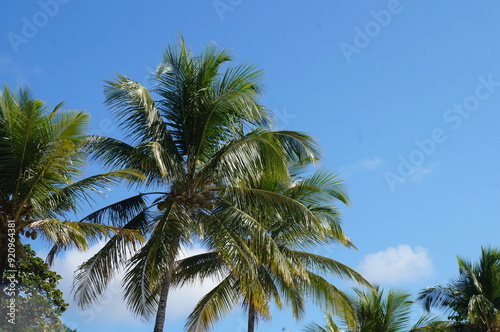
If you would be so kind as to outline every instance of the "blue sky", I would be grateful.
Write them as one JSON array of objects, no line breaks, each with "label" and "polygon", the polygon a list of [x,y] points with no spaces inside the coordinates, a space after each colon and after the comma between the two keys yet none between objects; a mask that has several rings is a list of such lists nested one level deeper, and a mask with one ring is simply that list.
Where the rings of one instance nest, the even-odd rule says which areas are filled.
[{"label": "blue sky", "polygon": [[[358,251],[327,247],[319,251],[360,270],[373,282],[414,292],[438,282],[443,283],[457,274],[456,254],[475,259],[480,254],[480,246],[499,246],[500,216],[500,3],[492,0],[478,1],[333,1],[230,0],[202,1],[110,1],[42,0],[38,1],[5,1],[0,4],[0,81],[11,86],[29,85],[35,97],[53,104],[64,100],[67,108],[85,109],[92,113],[91,132],[121,137],[103,102],[103,82],[118,72],[147,85],[147,74],[156,67],[166,45],[174,43],[180,31],[194,50],[200,50],[210,41],[232,50],[237,62],[251,61],[266,71],[266,94],[261,101],[276,111],[279,128],[309,132],[320,140],[324,150],[324,165],[342,175],[353,205],[342,209],[345,230],[358,247]],[[64,318],[80,331],[151,331],[151,325],[139,323],[122,307],[119,287],[114,287],[103,303],[92,312],[79,313],[73,305]],[[207,284],[202,289],[176,291],[170,302],[166,331],[180,331],[191,306],[199,295],[211,285]],[[271,322],[261,322],[258,331],[298,331],[311,320],[322,321],[322,312],[311,305],[302,321],[295,323],[289,310],[275,312]],[[73,269],[90,253],[71,252],[57,260],[55,269],[65,276],[62,287],[68,290]],[[245,331],[245,315],[236,309],[234,314],[216,326],[215,331]],[[104,204],[127,193],[113,192]],[[335,281],[347,291],[350,285]]]}]

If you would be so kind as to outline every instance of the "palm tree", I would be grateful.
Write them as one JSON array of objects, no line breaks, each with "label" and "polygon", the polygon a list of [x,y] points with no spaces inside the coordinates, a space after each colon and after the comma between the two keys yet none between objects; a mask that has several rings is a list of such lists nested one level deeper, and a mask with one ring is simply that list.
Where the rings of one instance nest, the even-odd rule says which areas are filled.
[{"label": "palm tree", "polygon": [[454,322],[454,327],[460,331],[483,331],[487,332],[500,331],[500,251],[492,248],[481,248],[481,256],[478,262],[474,263],[457,256],[459,268],[459,276],[451,281],[445,286],[439,284],[433,287],[425,289],[419,294],[419,299],[427,310],[431,308],[439,308],[447,310],[450,314],[449,318]]},{"label": "palm tree", "polygon": [[[274,257],[258,256],[257,279],[252,281],[246,272],[234,268],[222,260],[218,252],[209,252],[186,258],[178,262],[174,280],[175,285],[183,285],[206,277],[221,277],[222,281],[200,301],[189,317],[186,325],[189,332],[205,331],[211,328],[215,322],[231,311],[239,304],[248,310],[248,331],[253,332],[258,318],[270,319],[269,303],[272,299],[280,309],[285,304],[291,306],[295,318],[299,319],[305,311],[305,301],[309,296],[318,304],[330,309],[346,311],[352,310],[350,302],[344,293],[339,290],[316,272],[333,274],[343,278],[353,279],[366,285],[370,285],[362,276],[346,266],[332,259],[308,252],[318,245],[340,243],[349,247],[354,247],[340,227],[339,213],[334,204],[339,201],[348,205],[348,200],[338,179],[331,173],[324,170],[319,170],[307,177],[301,177],[299,173],[280,182],[263,180],[258,189],[271,191],[298,201],[309,209],[321,223],[306,226],[285,215],[261,215],[259,219],[289,264],[289,270],[293,272],[291,282],[272,269]],[[248,238],[248,244],[252,246],[252,239]]]},{"label": "palm tree", "polygon": [[340,331],[351,332],[400,332],[407,331],[411,332],[424,331],[430,331],[441,332],[450,331],[449,324],[427,314],[420,317],[415,324],[410,325],[411,315],[411,308],[414,302],[410,300],[410,294],[401,291],[389,290],[386,297],[377,285],[376,292],[368,290],[354,289],[357,296],[351,300],[355,303],[355,310],[357,318],[355,324],[347,322],[343,319],[343,326],[339,327],[335,321],[334,317],[330,315],[326,316],[327,324],[323,327],[315,323],[309,325],[303,330],[307,332],[336,332]]},{"label": "palm tree", "polygon": [[89,114],[82,111],[61,111],[62,103],[51,109],[42,101],[33,99],[27,89],[21,89],[15,94],[6,85],[0,93],[0,173],[2,177],[0,181],[0,278],[4,279],[6,270],[14,270],[16,260],[26,255],[20,238],[34,239],[38,236],[55,244],[49,256],[50,261],[58,251],[73,245],[82,250],[87,248],[90,243],[105,236],[115,234],[117,238],[131,240],[132,243],[142,238],[140,234],[110,226],[67,221],[63,220],[64,213],[77,210],[77,201],[91,199],[90,193],[98,193],[105,188],[124,179],[132,180],[140,175],[134,170],[119,170],[82,179],[78,179],[83,173],[81,167],[85,165],[86,155],[81,148],[84,131],[89,119]]},{"label": "palm tree", "polygon": [[294,200],[270,191],[254,189],[254,185],[266,169],[276,179],[286,174],[289,160],[298,162],[317,158],[319,153],[315,140],[304,134],[290,131],[271,131],[265,127],[271,121],[269,111],[257,102],[262,90],[259,82],[260,72],[250,65],[229,66],[230,56],[226,50],[218,51],[212,44],[199,56],[193,55],[181,38],[178,48],[168,47],[162,62],[153,77],[156,83],[151,92],[138,83],[120,75],[105,87],[106,102],[118,118],[128,142],[106,137],[91,137],[88,147],[92,157],[111,169],[128,168],[138,169],[146,175],[145,185],[155,191],[143,192],[95,212],[83,220],[100,223],[110,219],[115,226],[138,230],[147,234],[148,240],[142,248],[130,248],[125,242],[111,239],[102,250],[80,267],[74,283],[75,297],[82,307],[88,306],[101,295],[109,281],[121,267],[125,267],[124,294],[130,309],[138,316],[149,317],[156,314],[154,331],[162,331],[166,313],[166,306],[176,258],[182,244],[189,243],[195,235],[218,250],[222,259],[241,271],[245,270],[254,278],[257,257],[254,248],[249,247],[242,235],[251,236],[268,254],[277,258],[273,268],[286,275],[286,263],[276,245],[254,216],[258,213],[287,214],[306,224],[319,222],[306,207]]}]

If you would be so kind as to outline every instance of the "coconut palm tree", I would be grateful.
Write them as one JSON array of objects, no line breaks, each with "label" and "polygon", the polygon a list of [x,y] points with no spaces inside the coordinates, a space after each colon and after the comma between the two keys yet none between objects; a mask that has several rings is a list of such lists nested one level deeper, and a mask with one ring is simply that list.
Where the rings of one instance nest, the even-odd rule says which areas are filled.
[{"label": "coconut palm tree", "polygon": [[[296,319],[300,318],[305,310],[305,301],[311,297],[316,303],[332,310],[352,311],[352,306],[346,295],[326,280],[321,274],[330,273],[343,278],[353,279],[365,285],[370,285],[362,276],[346,266],[334,260],[309,252],[319,245],[331,245],[339,243],[352,248],[352,244],[340,227],[339,213],[335,207],[337,200],[348,205],[348,200],[336,176],[326,170],[319,170],[306,178],[290,172],[295,176],[278,181],[263,180],[258,189],[271,191],[298,201],[309,209],[321,223],[304,225],[285,215],[264,214],[259,216],[259,220],[276,244],[289,265],[289,270],[293,272],[292,281],[288,282],[284,276],[274,272],[271,267],[275,258],[262,255],[258,256],[257,279],[252,281],[248,274],[231,266],[220,258],[217,252],[209,252],[179,260],[174,278],[175,285],[182,285],[208,277],[218,277],[222,280],[215,288],[202,298],[188,319],[186,326],[188,331],[205,331],[211,328],[215,322],[231,311],[239,304],[248,310],[248,331],[253,332],[258,318],[270,319],[270,310],[269,305],[272,300],[280,309],[285,305],[290,306]],[[252,237],[247,242],[252,246]]]},{"label": "coconut palm tree", "polygon": [[446,285],[437,285],[433,287],[425,289],[419,294],[419,299],[427,310],[431,308],[439,308],[447,310],[450,314],[449,319],[453,320],[455,329],[459,331],[483,331],[487,332],[500,331],[500,251],[492,248],[481,248],[481,256],[478,262],[474,263],[463,258],[457,257],[459,268],[459,276],[451,281]]},{"label": "coconut palm tree", "polygon": [[270,112],[258,103],[261,92],[260,72],[250,65],[229,66],[228,62],[232,60],[227,50],[218,51],[214,45],[209,45],[201,55],[194,55],[180,38],[179,47],[168,47],[162,62],[153,77],[156,84],[150,91],[140,84],[122,75],[107,83],[105,90],[106,102],[115,114],[127,140],[123,141],[107,137],[90,137],[88,146],[91,156],[111,169],[130,168],[138,169],[146,175],[145,186],[151,189],[97,211],[83,220],[99,223],[109,220],[116,226],[142,231],[149,238],[142,248],[131,248],[123,241],[113,239],[97,254],[81,266],[74,283],[75,297],[82,307],[88,306],[101,295],[109,281],[121,267],[125,267],[124,294],[129,307],[137,316],[148,317],[156,314],[154,331],[162,331],[166,313],[166,305],[176,259],[182,244],[189,243],[195,236],[218,250],[222,259],[238,269],[247,271],[252,278],[256,275],[256,250],[248,245],[244,236],[253,238],[269,256],[275,256],[276,262],[272,268],[286,275],[288,266],[277,246],[255,217],[256,213],[279,213],[292,216],[304,224],[318,223],[317,219],[306,207],[294,200],[270,191],[256,189],[251,185],[257,182],[265,170],[278,179],[288,172],[288,163],[316,159],[319,153],[315,140],[305,134],[289,131],[271,131],[266,127],[271,121]]},{"label": "coconut palm tree", "polygon": [[356,295],[352,300],[355,304],[355,310],[357,318],[354,324],[347,322],[342,318],[343,323],[340,328],[332,315],[326,315],[327,324],[323,326],[313,323],[307,326],[303,331],[310,332],[336,332],[340,331],[349,332],[400,332],[407,331],[411,332],[424,331],[431,331],[440,332],[451,331],[448,322],[439,321],[437,317],[433,317],[427,314],[420,317],[416,323],[411,326],[411,308],[414,302],[409,299],[411,295],[400,291],[390,290],[385,297],[383,290],[376,286],[376,292],[354,288]]},{"label": "coconut palm tree", "polygon": [[85,129],[89,119],[89,114],[82,111],[66,111],[61,109],[62,103],[51,109],[43,101],[33,99],[28,89],[21,89],[15,94],[6,85],[0,93],[0,190],[0,276],[2,280],[7,269],[13,270],[17,259],[25,256],[22,238],[33,239],[40,237],[54,244],[49,259],[54,257],[57,252],[71,245],[83,250],[93,241],[115,234],[117,238],[131,240],[135,242],[141,238],[140,234],[110,226],[87,223],[81,223],[64,220],[64,213],[77,210],[77,201],[91,199],[90,193],[98,193],[110,185],[117,183],[123,179],[134,180],[140,175],[134,170],[119,170],[82,179],[83,172],[81,168],[85,165],[86,155],[81,148]]}]

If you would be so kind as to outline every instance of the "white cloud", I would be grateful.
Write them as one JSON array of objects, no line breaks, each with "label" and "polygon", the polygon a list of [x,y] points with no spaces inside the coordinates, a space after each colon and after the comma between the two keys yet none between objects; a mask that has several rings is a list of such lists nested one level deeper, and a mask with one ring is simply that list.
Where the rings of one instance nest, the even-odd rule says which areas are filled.
[{"label": "white cloud", "polygon": [[364,160],[359,163],[359,168],[365,170],[375,170],[379,168],[380,165],[381,167],[382,162],[383,161],[379,158],[375,156],[375,157],[367,159]]},{"label": "white cloud", "polygon": [[345,175],[347,175],[360,171],[375,171],[380,168],[383,162],[382,161],[379,157],[375,156],[376,157],[368,158],[364,159],[357,162],[348,166],[341,168],[341,173]]},{"label": "white cloud", "polygon": [[97,252],[104,244],[104,242],[96,245],[83,252],[76,250],[72,250],[58,257],[55,261],[53,269],[63,277],[59,286],[64,295],[65,300],[70,304],[67,310],[62,316],[65,323],[71,327],[80,330],[91,330],[100,325],[106,325],[112,327],[122,323],[134,325],[135,324],[142,324],[130,314],[123,302],[120,286],[120,280],[116,279],[111,282],[106,292],[99,303],[92,305],[92,308],[84,311],[78,308],[77,304],[73,300],[71,289],[74,273],[79,266]]},{"label": "white cloud", "polygon": [[[217,280],[205,280],[202,284],[201,282],[178,289],[174,289],[170,291],[167,307],[167,320],[171,322],[187,317],[200,299],[213,288],[217,285]],[[202,253],[207,251],[197,246],[183,251],[179,257],[182,258]]]},{"label": "white cloud", "polygon": [[424,177],[432,173],[435,169],[435,165],[427,167],[419,166],[414,166],[407,168],[403,171],[400,164],[398,168],[398,173],[394,173],[387,171],[384,174],[385,179],[387,184],[392,192],[394,192],[397,186],[403,185],[409,183],[418,183],[422,181]]},{"label": "white cloud", "polygon": [[414,281],[421,278],[427,278],[432,276],[434,271],[431,259],[428,254],[428,249],[418,246],[414,248],[402,244],[396,247],[390,247],[382,251],[375,253],[366,255],[358,266],[358,270],[371,282],[376,284],[393,283],[408,281]]},{"label": "white cloud", "polygon": [[[123,299],[121,284],[122,272],[109,285],[107,291],[98,303],[93,304],[91,309],[83,311],[79,309],[74,301],[71,293],[74,271],[85,261],[94,255],[105,243],[101,243],[90,248],[85,252],[81,252],[77,250],[72,250],[63,255],[60,255],[55,261],[53,269],[63,277],[59,285],[65,299],[70,305],[62,317],[64,322],[71,327],[86,331],[95,330],[107,326],[112,330],[123,326],[132,327],[136,326],[138,330],[145,327],[144,323],[133,315],[127,308]],[[167,321],[171,322],[175,322],[186,317],[192,310],[201,297],[215,286],[216,282],[211,280],[207,280],[202,284],[193,285],[188,288],[174,289],[170,291],[167,310]],[[196,246],[189,249],[184,249],[182,255],[184,257],[204,252],[202,248]],[[38,254],[43,257],[42,253]]]},{"label": "white cloud", "polygon": [[429,174],[434,170],[434,166],[429,167],[425,168],[427,167],[417,166],[419,167],[414,167],[412,170],[412,175],[411,173],[410,179],[417,182],[422,180],[423,178],[424,177]]}]

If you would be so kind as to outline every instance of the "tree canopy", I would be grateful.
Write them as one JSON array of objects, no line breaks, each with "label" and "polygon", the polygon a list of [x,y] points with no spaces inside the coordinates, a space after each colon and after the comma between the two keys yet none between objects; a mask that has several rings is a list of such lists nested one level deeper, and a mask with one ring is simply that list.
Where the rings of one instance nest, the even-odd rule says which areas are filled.
[{"label": "tree canopy", "polygon": [[493,248],[481,248],[481,256],[476,263],[458,256],[459,275],[455,278],[445,285],[438,284],[420,292],[419,299],[427,310],[431,308],[440,308],[445,310],[450,314],[449,319],[453,321],[455,329],[461,331],[466,331],[491,332],[500,331],[500,250]]},{"label": "tree canopy", "polygon": [[[228,50],[219,50],[211,43],[201,54],[194,54],[180,38],[178,46],[167,48],[162,62],[153,76],[154,84],[151,90],[121,74],[105,86],[106,102],[116,117],[126,139],[122,141],[110,137],[94,136],[89,139],[87,147],[92,158],[112,170],[126,168],[137,169],[146,176],[143,185],[151,189],[97,211],[82,220],[97,223],[110,222],[115,226],[141,231],[149,239],[142,248],[128,246],[127,242],[112,238],[102,250],[80,267],[75,284],[75,295],[81,306],[87,306],[99,298],[109,281],[120,267],[126,267],[124,283],[126,300],[131,310],[139,316],[148,318],[156,314],[155,331],[162,331],[166,310],[166,303],[174,274],[177,255],[182,244],[188,244],[198,238],[207,249],[216,251],[221,260],[234,271],[245,271],[241,290],[249,299],[253,289],[259,287],[258,278],[261,261],[259,257],[268,257],[266,266],[276,275],[280,275],[287,284],[293,284],[293,275],[304,274],[304,269],[292,262],[269,232],[261,217],[266,215],[295,222],[288,235],[301,229],[320,230],[323,219],[320,212],[309,209],[298,199],[259,185],[263,179],[276,182],[290,177],[289,166],[307,163],[320,157],[317,141],[309,135],[297,131],[271,130],[272,113],[258,101],[262,91],[261,71],[249,64],[231,65],[232,58]],[[325,232],[312,235],[318,239],[325,238]]]},{"label": "tree canopy", "polygon": [[[56,287],[62,276],[50,270],[48,265],[31,249],[29,245],[24,245],[26,256],[18,261],[17,269],[17,273],[7,273],[7,280],[10,280],[12,276],[17,282],[15,294],[8,284],[3,284],[0,291],[0,316],[2,320],[0,331],[5,332],[11,331],[15,332],[50,331],[63,332],[65,328],[60,319],[60,315],[67,309],[68,305],[62,297],[62,292]],[[14,305],[15,315],[9,316],[8,314],[11,310],[10,302],[13,297],[15,300]],[[6,318],[15,317],[12,323],[7,322]]]}]

